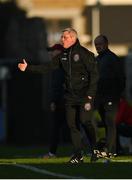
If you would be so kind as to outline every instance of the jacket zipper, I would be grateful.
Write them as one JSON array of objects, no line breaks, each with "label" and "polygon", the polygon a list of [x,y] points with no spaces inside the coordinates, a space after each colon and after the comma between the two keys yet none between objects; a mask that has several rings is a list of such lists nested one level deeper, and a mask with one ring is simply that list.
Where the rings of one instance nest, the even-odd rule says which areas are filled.
[{"label": "jacket zipper", "polygon": [[72,76],[71,63],[71,59],[72,47],[69,52],[69,57],[68,55],[69,59],[69,72],[70,80],[69,84],[72,91],[72,94],[74,94],[73,91],[71,80]]}]

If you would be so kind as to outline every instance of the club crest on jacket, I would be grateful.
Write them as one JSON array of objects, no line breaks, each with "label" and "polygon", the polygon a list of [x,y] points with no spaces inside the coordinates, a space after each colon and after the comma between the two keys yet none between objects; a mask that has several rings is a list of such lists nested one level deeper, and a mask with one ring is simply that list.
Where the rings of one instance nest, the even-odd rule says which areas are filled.
[{"label": "club crest on jacket", "polygon": [[73,58],[75,62],[79,61],[80,57],[79,54],[75,54]]}]

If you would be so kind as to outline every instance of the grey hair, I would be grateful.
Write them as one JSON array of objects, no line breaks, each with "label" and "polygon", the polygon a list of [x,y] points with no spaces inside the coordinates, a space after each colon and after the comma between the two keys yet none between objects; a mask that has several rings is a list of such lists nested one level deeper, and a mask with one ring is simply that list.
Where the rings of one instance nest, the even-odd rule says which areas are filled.
[{"label": "grey hair", "polygon": [[62,30],[62,32],[66,32],[66,31],[70,33],[71,34],[73,34],[77,39],[78,37],[78,35],[76,30],[70,27],[68,28],[66,28]]}]

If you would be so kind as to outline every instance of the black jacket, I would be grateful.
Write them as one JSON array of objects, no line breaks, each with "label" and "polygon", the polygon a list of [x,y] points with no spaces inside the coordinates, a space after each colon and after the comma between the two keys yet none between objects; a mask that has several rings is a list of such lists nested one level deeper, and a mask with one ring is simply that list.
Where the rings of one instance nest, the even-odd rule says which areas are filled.
[{"label": "black jacket", "polygon": [[108,49],[101,54],[97,56],[97,60],[99,75],[100,77],[98,82],[97,91],[97,96],[101,96],[99,97],[102,98],[107,101],[114,100],[119,100],[119,98],[120,98],[125,86],[125,75],[124,75],[122,63],[118,56],[116,55]]},{"label": "black jacket", "polygon": [[83,102],[88,102],[91,100],[86,96],[90,96],[94,97],[96,92],[96,88],[98,77],[97,63],[94,57],[94,54],[82,46],[80,44],[78,40],[77,41],[77,42],[71,47],[67,49],[63,49],[65,50],[57,56],[49,63],[41,65],[36,66],[32,65],[27,67],[27,70],[34,71],[36,71],[44,73],[48,72],[51,69],[62,68],[64,72],[65,80],[65,97],[68,102],[79,104]]},{"label": "black jacket", "polygon": [[64,101],[64,75],[63,70],[59,68],[60,69],[57,69],[52,72],[51,87],[51,102],[53,102],[57,105],[60,106],[64,104],[62,104]]}]

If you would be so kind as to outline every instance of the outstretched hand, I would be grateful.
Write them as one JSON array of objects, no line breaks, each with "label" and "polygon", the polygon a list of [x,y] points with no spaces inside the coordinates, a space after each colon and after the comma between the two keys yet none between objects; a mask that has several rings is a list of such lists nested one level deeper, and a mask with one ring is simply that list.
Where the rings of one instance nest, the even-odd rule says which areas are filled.
[{"label": "outstretched hand", "polygon": [[18,64],[18,68],[22,71],[25,71],[27,67],[28,64],[27,63],[25,59],[23,59],[23,62]]}]

